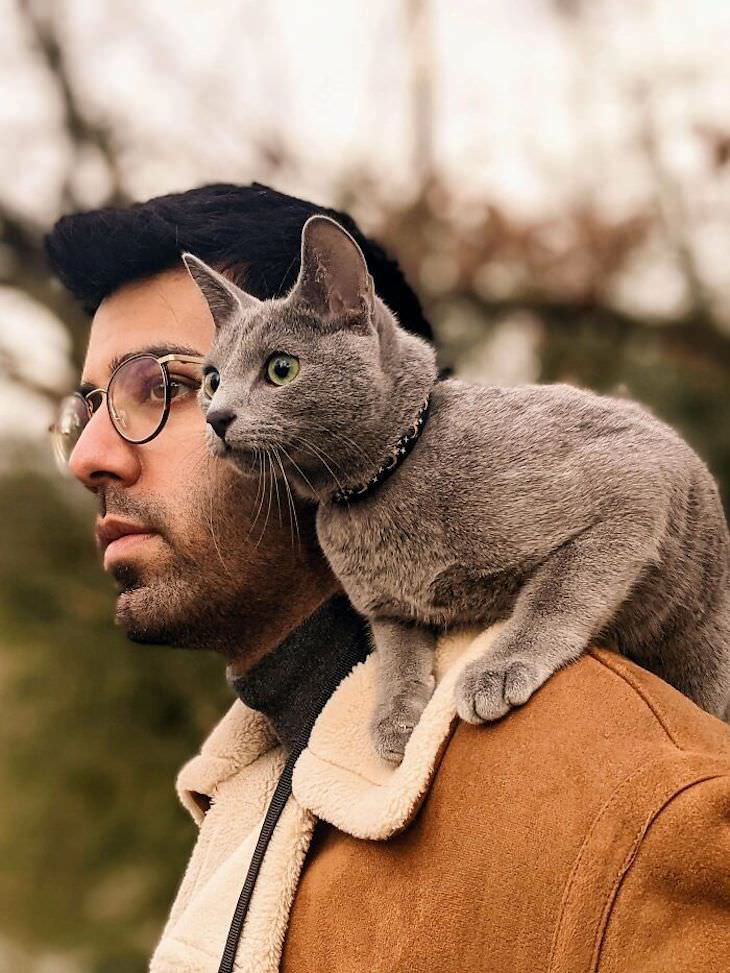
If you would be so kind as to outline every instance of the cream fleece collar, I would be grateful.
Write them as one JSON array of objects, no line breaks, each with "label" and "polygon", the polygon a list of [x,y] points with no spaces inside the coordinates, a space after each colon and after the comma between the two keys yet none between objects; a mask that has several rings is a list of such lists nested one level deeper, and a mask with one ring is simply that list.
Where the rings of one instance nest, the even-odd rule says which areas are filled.
[{"label": "cream fleece collar", "polygon": [[[368,729],[376,698],[377,652],[355,667],[333,694],[316,721],[308,744],[296,764],[293,777],[293,797],[300,807],[356,838],[384,840],[408,827],[427,792],[456,720],[454,685],[462,668],[472,659],[489,648],[500,626],[496,625],[476,636],[474,631],[454,633],[441,638],[436,655],[436,689],[410,739],[402,763],[395,767],[379,758],[371,743]],[[183,767],[176,782],[179,798],[199,826],[204,817],[199,794],[212,799],[218,786],[278,745],[274,732],[264,716],[236,701],[203,745],[201,753]]]},{"label": "cream fleece collar", "polygon": [[[252,898],[236,960],[236,973],[274,973],[278,970],[292,904],[317,817],[354,837],[382,841],[408,827],[425,797],[456,719],[453,688],[460,671],[469,660],[487,649],[497,633],[497,626],[477,636],[464,632],[442,638],[437,651],[436,689],[411,737],[401,766],[395,767],[380,760],[370,742],[368,727],[375,700],[378,661],[376,652],[354,668],[340,684],[316,720],[309,742],[294,769],[293,791],[271,839]],[[150,973],[215,973],[235,907],[260,828],[266,804],[284,764],[284,754],[265,716],[236,701],[203,745],[201,753],[182,768],[177,784],[180,799],[200,827],[200,834],[150,967]]]}]

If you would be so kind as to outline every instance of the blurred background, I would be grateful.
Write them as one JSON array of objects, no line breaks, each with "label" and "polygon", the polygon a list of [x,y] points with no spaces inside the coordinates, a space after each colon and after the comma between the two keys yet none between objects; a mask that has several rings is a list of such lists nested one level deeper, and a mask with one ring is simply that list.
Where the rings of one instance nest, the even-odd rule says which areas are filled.
[{"label": "blurred background", "polygon": [[423,300],[448,363],[468,379],[501,384],[562,381],[632,395],[681,430],[717,476],[727,508],[730,485],[730,3],[720,0],[374,0],[163,2],[150,0],[0,0],[0,512],[0,969],[55,973],[141,973],[156,941],[196,833],[175,799],[173,777],[231,702],[221,660],[187,652],[128,645],[112,627],[112,587],[97,567],[91,532],[92,508],[80,488],[55,476],[45,435],[56,401],[75,381],[89,324],[49,276],[42,255],[42,236],[61,213],[156,195],[214,181],[257,181],[348,210],[398,257]]}]

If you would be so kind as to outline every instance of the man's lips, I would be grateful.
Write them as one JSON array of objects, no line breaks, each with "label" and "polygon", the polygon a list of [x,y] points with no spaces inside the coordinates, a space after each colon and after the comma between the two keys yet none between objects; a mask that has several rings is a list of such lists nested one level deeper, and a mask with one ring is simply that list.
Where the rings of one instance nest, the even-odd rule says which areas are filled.
[{"label": "man's lips", "polygon": [[138,542],[148,539],[158,533],[146,525],[107,517],[97,523],[96,534],[100,548],[104,553],[105,565],[113,553],[118,553]]}]

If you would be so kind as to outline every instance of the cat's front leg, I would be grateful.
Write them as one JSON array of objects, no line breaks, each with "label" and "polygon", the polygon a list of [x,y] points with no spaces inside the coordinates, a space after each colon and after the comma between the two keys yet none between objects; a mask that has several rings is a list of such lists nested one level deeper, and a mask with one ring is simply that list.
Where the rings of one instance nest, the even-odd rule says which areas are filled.
[{"label": "cat's front leg", "polygon": [[607,521],[586,530],[559,548],[539,567],[518,594],[513,612],[503,631],[489,651],[466,666],[456,684],[456,705],[460,718],[472,723],[495,720],[506,714],[511,708],[522,705],[560,668],[575,660],[595,637],[608,626],[629,594],[645,565],[656,560],[656,545],[647,534],[647,524]]},{"label": "cat's front leg", "polygon": [[400,763],[412,732],[433,692],[434,674],[435,635],[430,631],[418,625],[391,620],[370,620],[379,665],[376,708],[371,722],[371,733],[376,750],[383,759],[393,763]]}]

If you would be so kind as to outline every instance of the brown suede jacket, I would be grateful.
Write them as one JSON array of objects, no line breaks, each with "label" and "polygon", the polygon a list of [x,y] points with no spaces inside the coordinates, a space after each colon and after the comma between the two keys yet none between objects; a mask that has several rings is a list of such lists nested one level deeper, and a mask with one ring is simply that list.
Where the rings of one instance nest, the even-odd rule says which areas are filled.
[{"label": "brown suede jacket", "polygon": [[[596,649],[552,678],[528,704],[494,725],[476,727],[460,723],[454,716],[453,685],[461,667],[492,640],[496,627],[472,640],[464,635],[443,639],[439,649],[439,683],[398,769],[383,764],[372,750],[366,730],[374,693],[377,659],[369,658],[345,679],[324,709],[294,772],[294,792],[270,845],[246,923],[235,969],[292,973],[370,973],[374,971],[497,973],[724,973],[730,972],[730,729],[653,676],[614,654]],[[263,718],[237,702],[178,780],[179,795],[201,828],[199,838],[151,968],[154,973],[214,973],[265,806],[284,758]]]}]

